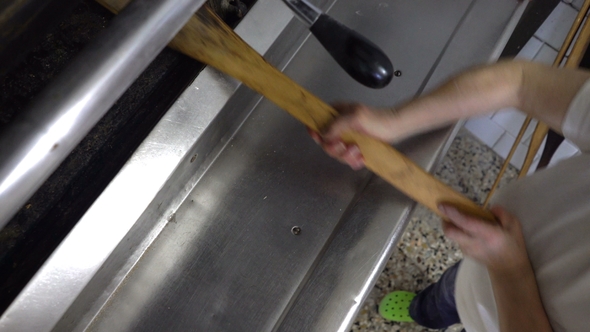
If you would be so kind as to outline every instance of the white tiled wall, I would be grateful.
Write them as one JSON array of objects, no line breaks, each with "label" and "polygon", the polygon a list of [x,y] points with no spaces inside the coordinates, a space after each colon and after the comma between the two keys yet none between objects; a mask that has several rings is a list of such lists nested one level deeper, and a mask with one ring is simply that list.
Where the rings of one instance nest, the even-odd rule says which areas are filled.
[{"label": "white tiled wall", "polygon": [[537,31],[535,34],[536,37],[548,44],[555,49],[561,48],[563,41],[568,33],[573,22],[577,14],[578,10],[569,4],[563,2],[559,4]]},{"label": "white tiled wall", "polygon": [[[561,2],[528,42],[516,57],[531,60],[548,64],[552,64],[584,0],[570,0]],[[516,109],[503,109],[489,115],[470,119],[466,122],[465,127],[483,142],[489,146],[501,156],[505,158],[508,154],[523,123],[526,115]],[[532,120],[510,163],[520,169],[524,159],[536,121]],[[550,165],[560,160],[578,154],[578,149],[566,140],[555,153]],[[535,168],[543,148],[541,147],[530,170]]]},{"label": "white tiled wall", "polygon": [[580,9],[584,2],[584,0],[571,0],[567,1],[568,0],[564,1],[566,4],[570,4],[577,10],[579,10]]}]

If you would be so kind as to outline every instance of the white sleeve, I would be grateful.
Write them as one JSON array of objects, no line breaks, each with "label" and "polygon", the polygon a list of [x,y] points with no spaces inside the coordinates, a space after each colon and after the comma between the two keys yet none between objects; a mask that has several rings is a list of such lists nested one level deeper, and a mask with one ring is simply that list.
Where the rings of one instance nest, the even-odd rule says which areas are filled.
[{"label": "white sleeve", "polygon": [[588,80],[577,93],[568,108],[562,127],[562,131],[563,135],[580,149],[585,152],[590,152],[590,80]]}]

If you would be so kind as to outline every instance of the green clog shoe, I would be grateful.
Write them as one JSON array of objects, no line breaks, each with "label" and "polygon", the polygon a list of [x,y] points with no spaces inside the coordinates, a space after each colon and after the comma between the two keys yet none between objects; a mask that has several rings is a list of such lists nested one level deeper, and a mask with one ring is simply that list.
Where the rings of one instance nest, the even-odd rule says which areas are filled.
[{"label": "green clog shoe", "polygon": [[405,291],[395,291],[386,295],[382,300],[379,305],[379,312],[382,317],[389,320],[399,322],[413,322],[413,320],[409,314],[409,307],[412,300],[417,294]]}]

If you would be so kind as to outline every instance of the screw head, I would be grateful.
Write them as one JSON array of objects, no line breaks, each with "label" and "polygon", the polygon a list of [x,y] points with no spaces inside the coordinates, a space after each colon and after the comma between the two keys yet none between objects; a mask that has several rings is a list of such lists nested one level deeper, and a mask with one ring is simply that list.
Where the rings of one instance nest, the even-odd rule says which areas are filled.
[{"label": "screw head", "polygon": [[291,230],[292,234],[297,235],[299,235],[301,232],[301,228],[298,226],[293,226]]}]

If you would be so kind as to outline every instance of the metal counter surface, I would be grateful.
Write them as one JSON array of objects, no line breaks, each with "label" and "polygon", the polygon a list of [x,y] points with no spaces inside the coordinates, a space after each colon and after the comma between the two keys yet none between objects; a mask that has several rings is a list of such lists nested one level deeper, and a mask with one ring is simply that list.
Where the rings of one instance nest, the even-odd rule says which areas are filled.
[{"label": "metal counter surface", "polygon": [[[303,127],[274,105],[218,72],[207,68],[189,87],[120,173],[0,320],[0,327],[25,326],[38,327],[33,318],[47,310],[58,310],[54,324],[47,324],[40,330],[143,331],[347,331],[403,230],[414,203],[366,171],[355,172],[327,157],[308,137]],[[304,28],[279,1],[260,0],[236,31],[263,53],[293,79],[325,100],[355,100],[375,105],[391,105],[419,94],[465,66],[487,61],[519,4],[512,0],[346,0],[315,2],[336,18],[380,45],[403,74],[382,91],[365,88],[346,75]],[[435,165],[455,131],[451,127],[407,140],[396,147],[429,171]],[[292,233],[293,226],[301,227],[299,235]],[[34,313],[26,305],[35,302]]]}]

